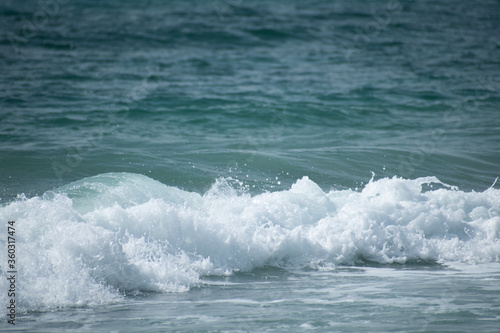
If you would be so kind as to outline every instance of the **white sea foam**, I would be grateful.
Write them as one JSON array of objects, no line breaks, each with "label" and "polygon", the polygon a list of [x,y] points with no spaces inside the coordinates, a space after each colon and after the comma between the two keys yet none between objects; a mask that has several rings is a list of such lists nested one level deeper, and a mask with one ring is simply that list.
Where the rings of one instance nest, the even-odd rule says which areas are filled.
[{"label": "white sea foam", "polygon": [[[218,179],[209,191],[202,196],[162,184],[145,176],[125,173],[112,173],[84,179],[39,197],[19,199],[0,208],[0,221],[16,220],[16,243],[18,266],[18,301],[21,309],[38,309],[106,303],[120,300],[125,292],[144,291],[183,291],[200,283],[200,276],[212,274],[220,275],[270,265],[285,267],[318,267],[371,261],[382,264],[401,263],[423,260],[469,264],[500,262],[500,190],[491,188],[481,192],[464,192],[447,186],[434,177],[414,179],[388,178],[370,181],[362,191],[346,190],[325,192],[307,176],[299,180],[288,190],[252,196],[236,191],[223,179]],[[6,273],[6,251],[2,251],[1,270]],[[0,289],[7,290],[7,279],[1,278]],[[1,237],[0,242],[5,249],[6,237]]]}]

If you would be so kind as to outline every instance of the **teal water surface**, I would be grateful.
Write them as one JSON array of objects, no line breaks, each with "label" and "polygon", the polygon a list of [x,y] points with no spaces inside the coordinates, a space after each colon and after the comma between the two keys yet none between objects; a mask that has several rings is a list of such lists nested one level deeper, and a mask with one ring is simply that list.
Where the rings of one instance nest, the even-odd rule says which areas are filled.
[{"label": "teal water surface", "polygon": [[[496,1],[286,1],[114,1],[51,0],[45,3],[9,1],[0,3],[0,223],[16,220],[19,263],[18,331],[272,331],[379,332],[495,332],[499,324],[500,196],[496,178],[500,176],[500,4]],[[2,251],[0,270],[6,275],[7,251]],[[1,282],[3,304],[5,300],[6,281]]]}]

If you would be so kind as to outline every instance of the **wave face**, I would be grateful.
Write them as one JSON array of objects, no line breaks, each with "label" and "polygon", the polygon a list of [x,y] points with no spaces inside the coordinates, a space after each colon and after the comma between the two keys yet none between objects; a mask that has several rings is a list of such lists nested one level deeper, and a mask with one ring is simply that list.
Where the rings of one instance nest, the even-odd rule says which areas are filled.
[{"label": "wave face", "polygon": [[[53,192],[27,199],[23,197],[0,208],[0,221],[15,220],[18,269],[19,307],[25,310],[98,304],[118,301],[127,293],[141,291],[183,291],[200,284],[201,276],[230,274],[236,271],[247,271],[267,265],[287,268],[332,266],[368,262],[386,264],[422,261],[477,263],[500,262],[500,190],[491,188],[481,192],[464,192],[446,185],[433,176],[415,179],[387,178],[370,181],[361,191],[339,190],[324,191],[306,176],[300,179],[288,190],[252,196],[235,189],[224,179],[220,179],[203,195],[168,186],[142,175],[126,173],[108,173],[74,182]],[[0,263],[3,272],[7,272],[6,257]],[[0,289],[7,290],[7,280],[2,278]],[[5,236],[1,238],[2,247],[6,249]]]}]

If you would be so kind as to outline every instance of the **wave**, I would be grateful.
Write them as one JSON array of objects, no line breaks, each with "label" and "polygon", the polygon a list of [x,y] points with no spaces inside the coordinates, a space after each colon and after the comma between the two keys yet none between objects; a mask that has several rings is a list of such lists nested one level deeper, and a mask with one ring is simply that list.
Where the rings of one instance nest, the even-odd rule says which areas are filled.
[{"label": "wave", "polygon": [[[0,221],[15,220],[18,267],[19,308],[27,310],[100,304],[118,301],[130,292],[145,291],[179,292],[201,284],[201,277],[209,275],[225,275],[267,266],[287,268],[319,268],[323,266],[348,265],[370,262],[385,264],[433,261],[441,263],[458,262],[468,264],[500,262],[500,190],[491,187],[483,192],[464,192],[444,184],[433,176],[410,180],[395,177],[372,180],[361,190],[333,190],[325,192],[314,182],[307,177],[297,180],[289,190],[251,195],[233,188],[225,178],[217,179],[209,191],[202,195],[166,185],[142,175],[126,173],[109,173],[83,179],[33,198],[22,197],[0,208]],[[5,275],[7,271],[6,256],[0,263],[1,272]],[[7,279],[1,278],[0,289],[7,290]],[[6,237],[1,237],[0,242],[6,249]]]}]

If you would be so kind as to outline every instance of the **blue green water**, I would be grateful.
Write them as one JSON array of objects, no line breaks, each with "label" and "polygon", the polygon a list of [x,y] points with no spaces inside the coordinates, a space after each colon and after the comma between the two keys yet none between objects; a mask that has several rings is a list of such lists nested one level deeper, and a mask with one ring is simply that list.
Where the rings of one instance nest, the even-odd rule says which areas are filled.
[{"label": "blue green water", "polygon": [[[46,2],[5,1],[0,4],[0,225],[15,219],[18,262],[18,331],[273,331],[378,332],[495,332],[500,323],[500,190],[496,178],[500,176],[500,4],[496,1],[273,1],[114,1],[50,0]],[[7,303],[7,250],[0,251],[2,305]],[[6,249],[7,231],[0,239]],[[13,329],[3,320],[0,329]]]}]

